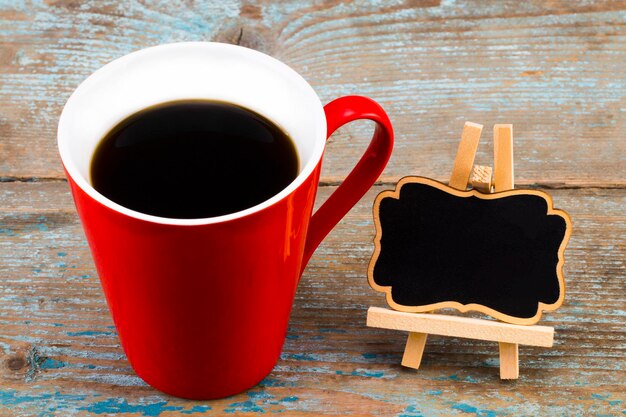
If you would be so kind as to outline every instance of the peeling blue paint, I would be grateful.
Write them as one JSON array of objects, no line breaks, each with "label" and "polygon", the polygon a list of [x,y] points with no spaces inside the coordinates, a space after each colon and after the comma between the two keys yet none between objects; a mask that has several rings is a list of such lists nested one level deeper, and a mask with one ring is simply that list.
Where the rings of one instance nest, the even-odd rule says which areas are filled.
[{"label": "peeling blue paint", "polygon": [[360,370],[362,371],[357,370],[352,372],[351,375],[356,376],[364,376],[369,377],[380,378],[384,376],[384,372],[380,371],[376,371]]},{"label": "peeling blue paint", "polygon": [[238,412],[248,412],[261,413],[265,413],[265,410],[251,401],[245,401],[241,402],[236,402],[229,405],[227,409],[226,407],[223,412],[231,414]]},{"label": "peeling blue paint", "polygon": [[166,411],[181,411],[185,408],[181,406],[168,406],[166,401],[149,404],[129,404],[125,399],[117,398],[108,398],[108,399],[94,403],[84,407],[78,408],[79,411],[85,411],[97,414],[126,413],[141,413],[138,415],[149,417],[156,417]]},{"label": "peeling blue paint", "polygon": [[202,413],[208,411],[212,409],[210,406],[206,405],[196,405],[191,408],[192,409],[180,411],[180,414],[187,414]]},{"label": "peeling blue paint", "polygon": [[293,381],[281,381],[274,378],[268,377],[267,377],[261,381],[258,385],[262,387],[285,387],[289,386],[291,387],[296,385]]},{"label": "peeling blue paint", "polygon": [[57,256],[62,257],[68,256],[67,255],[67,253],[65,252],[59,252],[58,251]]},{"label": "peeling blue paint", "polygon": [[248,397],[253,400],[257,400],[269,399],[274,398],[274,396],[264,391],[250,391],[248,392],[247,393]]},{"label": "peeling blue paint", "polygon": [[414,405],[410,405],[406,407],[404,411],[397,415],[397,417],[423,417],[423,415],[419,409]]},{"label": "peeling blue paint", "polygon": [[19,396],[15,390],[8,390],[6,391],[0,391],[0,402],[4,405],[16,405],[31,402],[35,402],[44,399],[49,399],[53,395],[45,393],[40,395],[31,395]]},{"label": "peeling blue paint", "polygon": [[67,266],[68,265],[64,262],[60,262],[56,264],[57,267],[62,268],[66,268]]},{"label": "peeling blue paint", "polygon": [[[611,394],[602,394],[592,393],[591,396],[592,398],[604,401],[606,401],[609,405],[614,406],[621,404],[624,401],[620,400],[610,400]],[[626,414],[626,410],[624,410],[624,414]]]},{"label": "peeling blue paint", "polygon": [[67,364],[64,362],[49,358],[46,358],[39,366],[40,369],[59,369],[65,367]]},{"label": "peeling blue paint", "polygon": [[457,374],[453,374],[448,376],[443,376],[434,378],[434,380],[443,381],[460,381],[474,383],[478,383],[479,381],[475,378],[471,376],[467,376],[463,378],[459,377]]},{"label": "peeling blue paint", "polygon": [[290,354],[284,353],[281,355],[281,359],[285,360],[286,359],[298,360],[303,361],[319,361],[319,358],[315,357],[314,355],[306,354]]},{"label": "peeling blue paint", "polygon": [[[286,403],[292,403],[298,401],[298,397],[294,396],[289,396],[276,400],[275,396],[265,391],[250,391],[246,393],[250,400],[231,403],[228,407],[224,409],[224,413],[263,413],[267,412],[266,407],[274,405],[283,405]],[[272,412],[281,412],[285,410],[272,410]]]},{"label": "peeling blue paint", "polygon": [[485,366],[492,367],[499,367],[499,358],[487,358],[487,359],[483,361],[483,363]]},{"label": "peeling blue paint", "polygon": [[298,401],[298,397],[294,396],[287,396],[289,397],[285,397],[279,400],[281,402],[294,402]]},{"label": "peeling blue paint", "polygon": [[318,330],[323,333],[331,333],[344,334],[348,332],[344,329],[330,328],[322,328]]},{"label": "peeling blue paint", "polygon": [[78,332],[67,332],[66,334],[69,336],[99,336],[104,335],[109,336],[113,335],[113,332],[103,331],[82,331]]},{"label": "peeling blue paint", "polygon": [[373,371],[362,369],[358,369],[349,373],[348,373],[338,370],[335,373],[338,375],[363,376],[364,377],[382,378],[384,376],[384,372],[380,371]]},{"label": "peeling blue paint", "polygon": [[458,403],[451,406],[453,407],[450,408],[461,411],[465,413],[474,413],[478,417],[497,417],[497,412],[490,410],[482,410],[470,405],[463,403]]},{"label": "peeling blue paint", "polygon": [[377,357],[378,355],[374,353],[363,353],[362,356],[367,359],[373,359]]},{"label": "peeling blue paint", "polygon": [[10,388],[9,390],[0,390],[0,403],[4,406],[13,406],[30,403],[41,404],[41,401],[52,400],[60,404],[54,409],[65,408],[63,403],[70,402],[83,401],[88,397],[84,395],[63,394],[57,391],[52,394],[50,393],[44,393],[24,395]]},{"label": "peeling blue paint", "polygon": [[428,390],[427,393],[429,395],[441,395],[442,393],[442,391],[440,390]]}]

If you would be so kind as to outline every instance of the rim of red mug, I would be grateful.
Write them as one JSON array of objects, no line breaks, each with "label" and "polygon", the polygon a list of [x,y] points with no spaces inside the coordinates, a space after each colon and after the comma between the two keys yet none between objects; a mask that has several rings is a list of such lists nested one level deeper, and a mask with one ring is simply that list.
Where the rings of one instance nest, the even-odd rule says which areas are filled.
[{"label": "rim of red mug", "polygon": [[[129,217],[153,223],[181,226],[193,226],[220,223],[242,218],[265,209],[284,199],[299,187],[311,174],[323,156],[326,139],[326,120],[323,108],[318,96],[308,82],[299,74],[283,62],[261,52],[240,46],[213,42],[177,42],[158,45],[138,50],[111,61],[90,74],[73,92],[67,101],[60,116],[57,133],[57,144],[63,165],[68,175],[82,190],[95,200],[113,210]],[[298,84],[307,95],[306,99],[315,103],[313,116],[317,130],[311,156],[303,163],[301,150],[297,140],[293,139],[296,144],[301,167],[298,176],[282,191],[262,203],[240,211],[220,216],[204,218],[184,219],[161,217],[139,212],[125,207],[109,199],[97,191],[80,171],[71,154],[71,135],[68,125],[73,115],[75,104],[78,95],[91,86],[116,71],[122,70],[134,60],[150,54],[164,52],[169,49],[180,49],[187,48],[213,49],[215,53],[221,50],[234,51],[262,61]],[[107,128],[111,129],[124,118],[141,109],[136,109],[120,118]],[[288,133],[291,133],[274,119],[264,114]],[[184,99],[211,99],[207,96],[202,97],[188,97]],[[152,104],[164,103],[159,101]],[[259,108],[254,111],[261,112]]]}]

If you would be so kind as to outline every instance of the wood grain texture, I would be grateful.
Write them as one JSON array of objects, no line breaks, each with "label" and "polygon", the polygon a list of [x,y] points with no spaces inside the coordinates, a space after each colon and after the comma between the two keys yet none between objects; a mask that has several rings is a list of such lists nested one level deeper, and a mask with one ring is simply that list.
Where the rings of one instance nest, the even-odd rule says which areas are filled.
[{"label": "wood grain texture", "polygon": [[448,184],[451,187],[460,190],[466,190],[468,185],[474,164],[475,155],[478,147],[483,126],[472,122],[465,122],[455,157],[452,170]]},{"label": "wood grain texture", "polygon": [[419,369],[423,355],[428,335],[423,333],[409,332],[401,361],[402,366],[414,369]]},{"label": "wood grain texture", "polygon": [[514,343],[499,342],[500,372],[500,378],[506,380],[517,379],[519,376],[519,345]]},{"label": "wood grain texture", "polygon": [[[258,386],[235,397],[209,402],[189,402],[160,394],[143,383],[130,369],[117,339],[67,187],[65,182],[13,183],[0,185],[0,415],[15,416],[48,415],[77,416],[116,413],[133,416],[211,415],[229,413],[248,415],[283,411],[286,415],[431,416],[468,415],[620,415],[625,408],[626,302],[625,262],[626,190],[584,189],[552,191],[556,206],[570,211],[576,227],[567,251],[565,269],[568,296],[558,311],[546,313],[540,324],[556,327],[555,344],[551,349],[520,346],[520,379],[510,384],[498,380],[498,349],[495,343],[430,336],[419,373],[400,366],[406,333],[365,327],[366,311],[369,306],[385,307],[384,296],[369,289],[365,272],[373,249],[374,228],[370,203],[385,186],[375,186],[326,239],[313,257],[300,283],[282,356],[274,371]],[[322,200],[336,187],[322,187],[318,200]]]},{"label": "wood grain texture", "polygon": [[[626,281],[625,277],[626,193],[626,71],[626,4],[622,1],[551,1],[547,2],[426,0],[357,1],[174,1],[168,2],[47,0],[42,2],[0,1],[0,416],[171,416],[281,413],[285,415],[420,416],[623,415],[626,409]],[[147,386],[132,371],[119,344],[65,181],[55,145],[56,122],[66,99],[87,75],[111,60],[138,49],[160,43],[192,40],[213,40],[235,43],[266,52],[291,65],[311,83],[324,103],[343,94],[364,94],[378,100],[388,111],[396,130],[396,149],[381,181],[388,184],[405,175],[423,175],[447,182],[464,121],[472,120],[489,127],[499,122],[514,124],[516,184],[550,187],[557,207],[568,210],[574,220],[574,232],[566,254],[567,299],[559,310],[547,313],[540,324],[557,328],[554,348],[520,347],[521,379],[504,383],[497,378],[498,350],[494,343],[429,336],[419,373],[400,367],[406,334],[364,326],[368,306],[385,306],[384,297],[368,288],[366,273],[374,232],[370,205],[377,193],[392,186],[375,186],[326,239],[312,259],[300,283],[281,360],[261,385],[234,397],[208,402],[191,402],[164,395]],[[328,143],[319,198],[329,196],[365,148],[374,125],[359,121],[339,130]],[[492,140],[482,140],[475,163],[491,165],[493,151]]]},{"label": "wood grain texture", "polygon": [[511,324],[493,320],[487,320],[461,316],[423,313],[410,313],[377,307],[369,307],[367,315],[367,326],[386,329],[462,338],[500,342],[505,342],[533,346],[553,347],[554,328],[550,327],[537,325],[527,326]]},{"label": "wood grain texture", "polygon": [[[396,129],[396,150],[382,180],[390,181],[405,175],[423,175],[447,182],[463,121],[472,120],[489,127],[496,123],[512,123],[516,130],[516,166],[519,184],[544,183],[552,187],[575,185],[625,185],[626,165],[619,161],[626,152],[626,141],[612,140],[624,136],[626,97],[626,4],[622,1],[552,1],[548,2],[424,0],[364,1],[307,2],[303,0],[247,2],[233,1],[164,2],[112,1],[84,2],[53,0],[45,2],[0,2],[0,176],[7,179],[60,178],[63,174],[55,146],[56,123],[62,107],[72,90],[89,74],[107,62],[142,47],[182,40],[216,40],[242,44],[272,54],[297,70],[313,85],[324,103],[343,94],[364,94],[380,101],[387,110]],[[328,184],[340,181],[366,145],[372,125],[361,121],[341,130],[329,144],[322,181]],[[485,141],[478,151],[476,164],[490,164],[493,145]]]},{"label": "wood grain texture", "polygon": [[490,193],[492,190],[492,174],[493,170],[491,166],[478,165],[474,165],[470,179],[470,183],[472,188],[484,193]]},{"label": "wood grain texture", "polygon": [[494,156],[494,175],[493,179],[494,187],[494,192],[498,192],[510,190],[514,188],[514,151],[513,126],[509,124],[498,124],[493,126]]}]

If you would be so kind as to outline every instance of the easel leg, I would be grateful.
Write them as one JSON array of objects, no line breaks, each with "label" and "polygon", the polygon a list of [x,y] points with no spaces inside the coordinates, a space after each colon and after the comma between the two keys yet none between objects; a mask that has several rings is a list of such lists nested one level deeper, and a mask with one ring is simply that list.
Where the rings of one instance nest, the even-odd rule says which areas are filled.
[{"label": "easel leg", "polygon": [[512,343],[499,342],[500,368],[500,379],[517,379],[519,375],[518,344]]},{"label": "easel leg", "polygon": [[426,341],[427,337],[427,334],[421,333],[410,332],[408,336],[402,361],[402,366],[403,366],[415,369],[419,369],[421,362]]}]

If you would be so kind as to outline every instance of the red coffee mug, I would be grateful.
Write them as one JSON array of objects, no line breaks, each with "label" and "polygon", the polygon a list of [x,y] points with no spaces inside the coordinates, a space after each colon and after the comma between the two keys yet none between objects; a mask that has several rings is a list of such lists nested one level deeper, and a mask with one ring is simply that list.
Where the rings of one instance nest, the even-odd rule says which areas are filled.
[{"label": "red coffee mug", "polygon": [[[122,346],[135,372],[149,384],[165,393],[191,399],[209,399],[232,395],[255,385],[271,371],[281,352],[295,291],[303,269],[318,244],[379,177],[389,158],[393,144],[393,129],[383,109],[371,99],[357,96],[342,97],[323,107],[311,86],[291,68],[267,55],[242,47],[215,43],[196,42],[169,44],[137,51],[107,64],[85,80],[70,97],[61,116],[58,129],[58,147],[77,208]],[[154,104],[183,99],[209,99],[235,103],[262,114],[284,129],[295,142],[302,168],[296,179],[282,192],[257,206],[224,216],[199,219],[162,218],[133,211],[119,205],[97,192],[90,184],[89,165],[97,143],[114,126],[129,115]],[[355,119],[371,119],[377,124],[371,143],[354,169],[316,213],[312,215],[326,138],[339,127]],[[219,193],[224,184],[208,184],[197,192]]]}]

